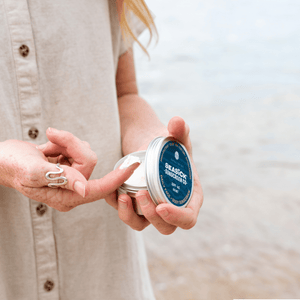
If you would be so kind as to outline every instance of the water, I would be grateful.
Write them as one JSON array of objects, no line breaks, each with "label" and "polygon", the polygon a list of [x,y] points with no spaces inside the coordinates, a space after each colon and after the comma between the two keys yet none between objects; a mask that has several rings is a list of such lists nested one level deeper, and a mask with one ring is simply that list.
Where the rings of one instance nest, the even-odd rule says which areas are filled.
[{"label": "water", "polygon": [[[136,66],[141,95],[150,103],[165,124],[173,115],[182,115],[190,126],[194,150],[194,158],[204,190],[205,199],[196,227],[189,231],[178,230],[171,236],[162,236],[150,227],[145,230],[145,237],[153,285],[158,299],[222,299],[245,298],[299,298],[300,292],[300,83],[300,2],[296,0],[213,0],[165,1],[154,0],[147,2],[155,14],[160,37],[159,43],[156,48],[150,47],[151,62],[136,48]],[[143,34],[141,40],[146,43],[148,34]]]}]

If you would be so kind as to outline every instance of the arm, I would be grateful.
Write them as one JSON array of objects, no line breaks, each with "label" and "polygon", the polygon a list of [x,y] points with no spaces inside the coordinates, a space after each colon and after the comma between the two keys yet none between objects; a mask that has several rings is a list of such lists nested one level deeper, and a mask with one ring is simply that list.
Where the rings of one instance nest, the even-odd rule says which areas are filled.
[{"label": "arm", "polygon": [[116,77],[116,83],[120,118],[121,128],[122,147],[124,155],[138,150],[147,145],[154,138],[158,136],[167,136],[168,132],[165,126],[160,121],[151,107],[147,102],[138,95],[138,91],[136,81],[134,62],[132,50],[130,50],[122,55],[119,60],[118,69]]},{"label": "arm", "polygon": [[[173,136],[185,145],[191,156],[192,149],[189,134],[189,129],[184,120],[178,117],[171,118],[167,128],[161,123],[152,109],[142,98],[138,96],[138,91],[136,83],[133,55],[131,50],[120,57],[116,79],[121,128],[122,147],[124,155],[138,150],[145,149],[150,141],[157,136]],[[177,227],[188,229],[192,228],[196,223],[198,214],[203,201],[202,188],[195,167],[193,163],[193,168],[195,176],[194,191],[193,196],[187,208],[179,208],[169,204],[161,204],[156,207],[151,200],[148,192],[140,191],[136,197],[143,212],[145,218],[138,216],[133,210],[131,200],[128,195],[120,195],[118,201],[115,194],[110,195],[106,200],[109,204],[118,209],[120,219],[134,229],[139,230],[143,229],[151,223],[154,226],[163,234],[170,234],[175,231]]]}]

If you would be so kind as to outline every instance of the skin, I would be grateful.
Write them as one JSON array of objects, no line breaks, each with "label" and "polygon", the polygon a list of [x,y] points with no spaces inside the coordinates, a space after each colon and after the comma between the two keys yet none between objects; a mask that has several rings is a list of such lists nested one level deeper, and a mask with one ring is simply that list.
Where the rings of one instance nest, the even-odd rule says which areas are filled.
[{"label": "skin", "polygon": [[[145,216],[140,216],[135,213],[132,206],[131,197],[122,194],[117,200],[116,189],[130,177],[139,164],[137,163],[125,169],[112,171],[103,178],[95,180],[88,180],[97,162],[96,154],[90,148],[88,143],[80,140],[69,132],[48,128],[46,133],[49,141],[37,149],[35,145],[24,141],[10,140],[0,143],[0,184],[17,190],[29,198],[44,203],[53,208],[63,212],[68,211],[77,206],[104,198],[108,204],[118,210],[119,218],[132,228],[139,231],[151,224],[162,234],[171,234],[179,227],[186,229],[192,228],[196,223],[200,208],[203,202],[203,194],[198,175],[193,162],[192,163],[194,174],[194,190],[192,198],[187,208],[179,208],[170,204],[160,204],[156,208],[147,191],[139,191],[136,198]],[[139,96],[136,81],[133,54],[130,50],[123,55],[119,59],[116,81],[121,128],[122,148],[124,155],[141,150],[145,150],[152,139],[158,136],[171,136],[183,143],[192,158],[192,148],[189,133],[189,127],[181,117],[175,117],[170,120],[167,127],[161,123],[150,106]],[[55,165],[59,161],[64,171],[62,175],[68,178],[68,184],[62,188],[54,189],[47,187],[48,182],[44,175],[50,171],[57,171]]]},{"label": "skin", "polygon": [[[79,205],[95,201],[105,197],[117,189],[122,183],[128,179],[139,164],[136,164],[122,170],[118,169],[97,180],[88,180],[97,162],[97,156],[90,148],[88,143],[80,140],[70,133],[49,128],[46,132],[49,142],[45,144],[43,149],[38,150],[34,144],[17,140],[10,140],[0,143],[0,184],[17,190],[27,197],[37,201],[42,202],[59,211],[66,212]],[[64,171],[62,175],[68,178],[68,184],[60,188],[49,188],[45,174],[50,171],[58,171],[54,165],[59,161]]]},{"label": "skin", "polygon": [[[192,147],[189,135],[189,127],[181,117],[173,117],[169,122],[167,128],[161,123],[150,106],[142,98],[138,96],[133,55],[132,50],[128,50],[119,60],[116,78],[117,90],[121,127],[121,133],[123,154],[126,155],[133,152],[146,149],[150,141],[157,136],[172,136],[182,143],[186,148],[192,159]],[[193,195],[189,205],[185,208],[179,208],[170,204],[161,204],[156,207],[150,197],[148,192],[144,191],[139,191],[136,197],[145,217],[136,214],[133,209],[131,198],[126,195],[120,195],[117,200],[116,191],[110,195],[105,199],[108,204],[117,209],[121,220],[132,228],[139,231],[151,224],[162,234],[171,234],[179,227],[185,229],[190,229],[196,224],[198,215],[203,202],[203,194],[197,171],[193,162],[192,163],[195,178]]]}]

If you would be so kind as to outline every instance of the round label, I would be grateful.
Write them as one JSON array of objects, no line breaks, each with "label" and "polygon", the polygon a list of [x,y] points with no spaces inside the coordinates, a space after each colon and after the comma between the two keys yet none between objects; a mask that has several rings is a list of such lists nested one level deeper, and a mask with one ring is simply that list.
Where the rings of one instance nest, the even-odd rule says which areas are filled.
[{"label": "round label", "polygon": [[188,155],[184,148],[181,145],[181,144],[175,141],[168,141],[163,147],[160,155],[159,164],[159,175],[161,186],[166,197],[171,203],[177,206],[184,206],[189,200],[192,192],[193,180],[192,170]]}]

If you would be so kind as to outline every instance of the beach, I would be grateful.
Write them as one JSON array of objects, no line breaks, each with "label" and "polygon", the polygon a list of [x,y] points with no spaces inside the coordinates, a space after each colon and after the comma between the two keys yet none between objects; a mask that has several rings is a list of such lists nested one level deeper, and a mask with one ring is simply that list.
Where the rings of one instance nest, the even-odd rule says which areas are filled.
[{"label": "beach", "polygon": [[[165,125],[172,116],[178,115],[184,118],[190,127],[194,159],[204,192],[204,201],[196,226],[188,231],[180,229],[170,236],[163,236],[150,226],[143,233],[147,251],[150,275],[157,300],[186,300],[273,299],[278,298],[283,299],[300,298],[300,84],[300,20],[298,15],[300,2],[296,0],[273,1],[269,0],[214,1],[194,0],[182,2],[152,0],[148,5],[155,15],[160,37],[157,47],[149,47],[150,61],[137,46],[135,50],[137,76],[140,94],[150,103]],[[144,32],[140,40],[145,44],[148,36]]]}]

